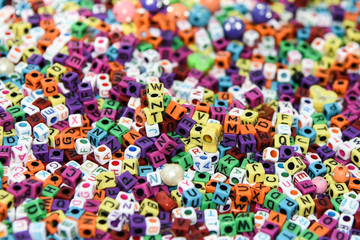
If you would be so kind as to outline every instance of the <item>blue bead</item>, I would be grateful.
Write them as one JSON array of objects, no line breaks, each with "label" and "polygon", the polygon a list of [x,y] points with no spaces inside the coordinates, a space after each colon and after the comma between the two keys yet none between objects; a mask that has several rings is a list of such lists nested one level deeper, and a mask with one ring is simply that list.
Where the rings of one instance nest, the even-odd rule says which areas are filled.
[{"label": "blue bead", "polygon": [[285,230],[281,232],[276,238],[276,240],[295,240],[297,237],[297,235],[287,230]]},{"label": "blue bead", "polygon": [[97,127],[95,127],[89,132],[87,136],[89,141],[90,141],[91,145],[98,147],[101,141],[105,140],[105,139],[107,136],[108,135],[107,132]]},{"label": "blue bead", "polygon": [[231,186],[227,184],[220,182],[218,182],[216,186],[216,187],[212,200],[214,202],[217,204],[221,205],[225,205],[227,201],[231,191]]},{"label": "blue bead", "polygon": [[311,163],[308,168],[307,171],[308,174],[310,178],[313,178],[319,176],[325,176],[327,172],[327,168],[322,162],[318,161],[317,162]]},{"label": "blue bead", "polygon": [[152,173],[154,171],[152,166],[139,166],[138,169],[140,178],[141,177],[146,177],[148,173]]},{"label": "blue bead", "polygon": [[3,140],[3,145],[6,146],[16,146],[18,143],[18,137],[16,136],[10,136],[8,137],[4,137]]},{"label": "blue bead", "polygon": [[258,3],[254,8],[251,13],[252,17],[254,23],[264,23],[269,21],[273,16],[271,9],[267,4],[263,3]]},{"label": "blue bead", "polygon": [[154,14],[161,10],[161,9],[163,6],[163,4],[161,0],[150,0],[152,1],[146,0],[141,0],[141,4],[143,8],[144,8],[151,13]]},{"label": "blue bead", "polygon": [[248,8],[243,4],[235,4],[233,7],[234,9],[238,11],[242,14],[246,14],[248,12]]},{"label": "blue bead", "polygon": [[216,99],[214,102],[214,107],[225,107],[227,110],[228,106],[228,102],[226,100],[222,100]]},{"label": "blue bead", "polygon": [[41,71],[40,67],[32,64],[30,64],[24,68],[21,73],[21,83],[24,84],[25,82],[25,75],[29,73],[34,70]]},{"label": "blue bead", "polygon": [[338,103],[336,102],[332,103],[329,103],[324,105],[323,112],[324,115],[328,121],[331,120],[332,117],[341,113],[341,109]]},{"label": "blue bead", "polygon": [[291,127],[295,127],[296,129],[296,133],[298,136],[299,132],[299,123],[298,118],[295,118],[295,116]]},{"label": "blue bead", "polygon": [[234,62],[241,57],[240,56],[240,55],[244,47],[242,45],[232,42],[230,42],[226,48],[226,51],[230,52],[232,57],[232,59]]},{"label": "blue bead", "polygon": [[184,191],[182,195],[182,200],[183,206],[188,207],[192,207],[196,208],[201,206],[202,200],[202,195],[198,189],[194,187],[194,188],[189,189]]},{"label": "blue bead", "polygon": [[305,40],[307,40],[309,38],[310,34],[310,30],[309,28],[305,28],[303,29],[299,29],[297,33],[297,36],[298,42]]},{"label": "blue bead", "polygon": [[218,77],[219,83],[219,91],[222,92],[226,92],[228,89],[229,88],[233,86],[233,84],[231,80],[231,77],[229,76]]},{"label": "blue bead", "polygon": [[85,210],[77,207],[70,207],[68,211],[67,211],[65,215],[68,217],[71,217],[76,219],[80,219],[80,218],[85,212]]},{"label": "blue bead", "polygon": [[337,36],[341,37],[345,35],[345,31],[343,27],[341,26],[331,26],[330,28],[332,33],[336,34]]},{"label": "blue bead", "polygon": [[108,56],[109,61],[114,61],[118,56],[118,48],[117,50],[114,46],[110,46],[112,47],[109,47],[106,53],[107,58]]},{"label": "blue bead", "polygon": [[310,139],[310,141],[309,145],[311,145],[315,143],[317,133],[316,132],[314,129],[308,126],[306,126],[302,128],[299,131],[299,135],[302,136],[306,137]]},{"label": "blue bead", "polygon": [[288,219],[292,218],[292,216],[293,216],[297,213],[298,209],[298,203],[294,200],[289,197],[286,197],[280,202],[278,206],[279,210],[279,212],[286,215]]},{"label": "blue bead", "polygon": [[224,33],[227,39],[237,39],[239,40],[243,34],[245,30],[245,25],[242,20],[237,17],[228,17],[224,23],[223,22]]},{"label": "blue bead", "polygon": [[220,154],[219,158],[225,157],[224,156],[227,150],[229,150],[233,147],[226,147],[221,144],[220,144],[218,148],[218,150]]},{"label": "blue bead", "polygon": [[202,27],[207,25],[210,19],[211,15],[210,11],[204,6],[200,5],[196,5],[190,10],[189,19],[190,23],[194,26],[198,27]]}]

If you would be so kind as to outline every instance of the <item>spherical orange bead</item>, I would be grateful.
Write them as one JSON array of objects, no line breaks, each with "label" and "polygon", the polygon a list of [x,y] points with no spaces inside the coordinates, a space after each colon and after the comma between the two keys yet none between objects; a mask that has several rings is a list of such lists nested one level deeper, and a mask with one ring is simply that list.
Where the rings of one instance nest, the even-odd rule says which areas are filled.
[{"label": "spherical orange bead", "polygon": [[220,10],[220,0],[200,0],[199,4],[204,6],[208,8],[211,13],[213,13],[219,10]]},{"label": "spherical orange bead", "polygon": [[187,7],[184,5],[180,3],[175,3],[171,5],[167,8],[167,15],[169,19],[170,20],[174,21],[185,20],[187,19],[189,15],[189,11]]},{"label": "spherical orange bead", "polygon": [[333,171],[333,179],[338,183],[344,183],[348,181],[351,175],[347,167],[345,166],[337,166]]}]

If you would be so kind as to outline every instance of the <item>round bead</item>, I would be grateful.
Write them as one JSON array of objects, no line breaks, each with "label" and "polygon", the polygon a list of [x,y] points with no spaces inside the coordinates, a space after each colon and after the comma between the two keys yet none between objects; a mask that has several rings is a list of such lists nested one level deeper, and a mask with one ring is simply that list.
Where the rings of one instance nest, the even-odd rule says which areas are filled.
[{"label": "round bead", "polygon": [[177,164],[168,164],[162,169],[161,174],[161,178],[164,184],[168,185],[169,186],[175,186],[181,181],[184,179],[184,172],[181,166]]},{"label": "round bead", "polygon": [[211,13],[213,13],[219,10],[220,10],[220,0],[200,0],[199,4],[200,4],[208,8]]},{"label": "round bead", "polygon": [[243,22],[243,21],[236,17],[230,17],[224,22],[223,26],[225,35],[228,39],[240,39],[243,34],[245,30],[245,26]]},{"label": "round bead", "polygon": [[184,5],[180,3],[175,3],[171,5],[167,8],[167,17],[168,17],[170,21],[174,21],[185,20],[187,19],[189,15],[189,11],[187,7]]},{"label": "round bead", "polygon": [[126,1],[120,1],[115,4],[113,8],[113,12],[116,20],[120,22],[121,23],[128,23],[132,21],[136,12],[136,9],[134,4],[130,2],[125,0]]},{"label": "round bead", "polygon": [[210,19],[211,15],[209,9],[204,6],[200,5],[195,5],[190,11],[189,20],[192,25],[198,27],[202,27],[207,25]]},{"label": "round bead", "polygon": [[11,61],[4,57],[2,58],[0,58],[0,74],[10,74],[10,73],[14,72],[14,65]]},{"label": "round bead", "polygon": [[254,8],[251,13],[253,20],[254,23],[264,23],[270,20],[273,16],[271,9],[267,4],[263,3],[258,3]]},{"label": "round bead", "polygon": [[314,178],[310,181],[316,186],[316,192],[317,194],[321,194],[325,193],[325,192],[327,189],[327,184],[326,180],[322,177],[319,176]]},{"label": "round bead", "polygon": [[347,167],[343,166],[339,166],[335,168],[334,167],[333,174],[333,179],[338,183],[344,183],[348,181],[351,175]]},{"label": "round bead", "polygon": [[142,7],[151,13],[157,13],[163,7],[163,3],[162,0],[141,0],[141,3]]}]

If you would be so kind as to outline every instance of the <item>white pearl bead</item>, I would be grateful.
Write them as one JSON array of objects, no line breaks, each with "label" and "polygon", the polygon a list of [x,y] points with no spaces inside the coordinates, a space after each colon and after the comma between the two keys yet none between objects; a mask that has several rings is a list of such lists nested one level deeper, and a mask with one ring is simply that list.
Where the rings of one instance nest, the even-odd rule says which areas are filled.
[{"label": "white pearl bead", "polygon": [[14,64],[6,58],[4,57],[2,58],[0,58],[0,74],[9,74],[13,72],[14,72]]},{"label": "white pearl bead", "polygon": [[161,171],[161,178],[164,184],[168,185],[169,186],[177,186],[178,183],[184,179],[184,172],[181,166],[177,164],[167,164]]}]

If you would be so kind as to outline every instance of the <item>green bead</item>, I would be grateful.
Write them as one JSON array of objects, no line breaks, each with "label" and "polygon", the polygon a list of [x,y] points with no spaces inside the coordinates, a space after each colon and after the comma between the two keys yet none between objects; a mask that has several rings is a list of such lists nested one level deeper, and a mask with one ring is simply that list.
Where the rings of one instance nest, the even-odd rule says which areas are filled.
[{"label": "green bead", "polygon": [[125,135],[128,131],[129,133],[129,129],[123,125],[121,124],[119,124],[117,125],[111,129],[110,128],[109,134],[115,136],[121,145],[123,142],[123,135]]},{"label": "green bead", "polygon": [[313,120],[313,125],[320,124],[327,124],[327,121],[323,113],[315,113],[311,115],[311,116]]},{"label": "green bead", "polygon": [[178,135],[175,131],[173,132],[168,132],[167,135],[173,138],[182,138],[182,136]]},{"label": "green bead", "polygon": [[88,8],[90,10],[94,9],[93,8],[94,2],[89,0],[81,0],[80,3],[80,7],[83,8]]},{"label": "green bead", "polygon": [[275,56],[268,56],[265,58],[265,62],[268,63],[275,63],[279,62],[279,58]]},{"label": "green bead", "polygon": [[226,12],[222,12],[222,13],[216,15],[215,18],[222,24],[226,21],[227,17],[228,17]]},{"label": "green bead", "polygon": [[331,199],[330,198],[332,205],[333,203],[334,209],[335,211],[340,212],[339,208],[343,199],[344,199],[344,196],[339,196],[339,197]]},{"label": "green bead", "polygon": [[307,229],[306,229],[300,233],[299,237],[307,240],[317,240],[319,238],[318,235],[317,235],[309,230]]},{"label": "green bead", "polygon": [[42,196],[46,197],[50,197],[55,198],[55,197],[60,189],[60,188],[50,185],[48,185],[44,188],[43,188],[42,192]]},{"label": "green bead", "polygon": [[46,74],[48,69],[50,66],[49,62],[48,64],[47,64],[40,70],[41,74]]},{"label": "green bead", "polygon": [[153,236],[145,235],[144,240],[161,240],[162,239],[162,235],[160,234]]},{"label": "green bead", "polygon": [[290,144],[292,147],[295,143],[294,139],[291,135],[290,137]]},{"label": "green bead", "polygon": [[3,178],[4,174],[4,167],[2,163],[0,161],[0,178]]},{"label": "green bead", "polygon": [[301,231],[301,227],[298,225],[288,220],[287,220],[283,226],[282,229],[282,231],[287,230],[295,234],[295,235],[299,235],[299,234]]},{"label": "green bead", "polygon": [[216,203],[215,203],[212,201],[213,197],[213,193],[205,193],[203,196],[201,205],[200,210],[203,211],[206,209],[216,209]]},{"label": "green bead", "polygon": [[209,69],[213,67],[214,63],[214,59],[208,56],[204,55],[200,53],[192,53],[191,55],[190,53],[187,59],[188,67],[191,69],[195,68],[196,69],[203,72],[207,72]]},{"label": "green bead", "polygon": [[309,44],[307,42],[303,41],[301,41],[297,46],[297,50],[304,56],[308,54],[310,53],[308,53],[311,48]]},{"label": "green bead", "polygon": [[269,209],[271,210],[278,211],[278,206],[281,201],[285,198],[286,198],[286,195],[277,191],[278,190],[273,189],[265,196],[264,207]]},{"label": "green bead", "polygon": [[208,183],[211,177],[211,175],[207,172],[196,172],[193,180],[191,181],[196,182],[202,182],[206,184],[207,183]]},{"label": "green bead", "polygon": [[245,232],[252,232],[254,229],[254,214],[253,212],[250,212],[246,213],[241,213],[237,214],[235,221],[236,221],[237,231],[238,234]]},{"label": "green bead", "polygon": [[137,49],[141,52],[148,50],[153,48],[152,44],[145,42],[141,42],[137,47]]},{"label": "green bead", "polygon": [[175,51],[184,46],[184,44],[182,40],[178,37],[174,37],[172,43],[172,49]]},{"label": "green bead", "polygon": [[9,107],[6,111],[10,113],[14,119],[15,124],[16,123],[19,122],[24,121],[26,120],[25,115],[25,113],[20,106],[11,106],[13,107]]},{"label": "green bead", "polygon": [[247,164],[255,163],[253,162],[255,161],[247,158],[244,158],[240,167],[241,168],[245,170]]},{"label": "green bead", "polygon": [[30,220],[33,222],[38,221],[40,221],[46,217],[47,212],[45,208],[45,205],[42,199],[37,199],[29,202],[24,205],[25,212]]},{"label": "green bead", "polygon": [[322,54],[318,51],[314,49],[309,49],[306,53],[304,57],[307,58],[311,59],[315,61],[319,61],[322,57]]},{"label": "green bead", "polygon": [[8,232],[8,234],[13,234],[12,222],[9,220],[5,220],[1,223],[4,223],[6,225]]},{"label": "green bead", "polygon": [[184,170],[185,172],[188,169],[193,166],[193,160],[190,154],[191,153],[186,152],[182,152],[176,155],[171,159],[172,163],[175,163],[180,165]]},{"label": "green bead", "polygon": [[101,118],[98,122],[97,120],[96,126],[105,131],[108,132],[115,126],[115,122],[112,120],[108,118],[105,117]]},{"label": "green bead", "polygon": [[75,21],[71,26],[71,35],[76,38],[79,39],[83,38],[87,33],[87,25],[84,23],[80,21]]},{"label": "green bead", "polygon": [[230,155],[226,155],[220,159],[218,165],[218,169],[219,171],[227,176],[229,176],[231,172],[234,167],[239,167],[239,160],[238,160]]},{"label": "green bead", "polygon": [[164,110],[165,112],[165,108],[166,110],[168,106],[172,99],[172,97],[168,95],[164,95],[163,102],[164,106]]},{"label": "green bead", "polygon": [[281,41],[280,46],[280,58],[285,59],[283,58],[287,58],[287,53],[290,51],[295,49],[295,47],[294,43],[287,41],[283,41],[285,40]]},{"label": "green bead", "polygon": [[102,108],[105,109],[107,109],[118,110],[120,106],[120,103],[117,101],[116,101],[109,99],[105,99],[104,103]]},{"label": "green bead", "polygon": [[3,55],[7,55],[8,51],[4,45],[0,45],[0,52],[3,53],[5,54]]},{"label": "green bead", "polygon": [[220,226],[220,232],[222,236],[235,236],[236,234],[236,229],[234,217],[232,214],[223,214],[219,216]]}]

